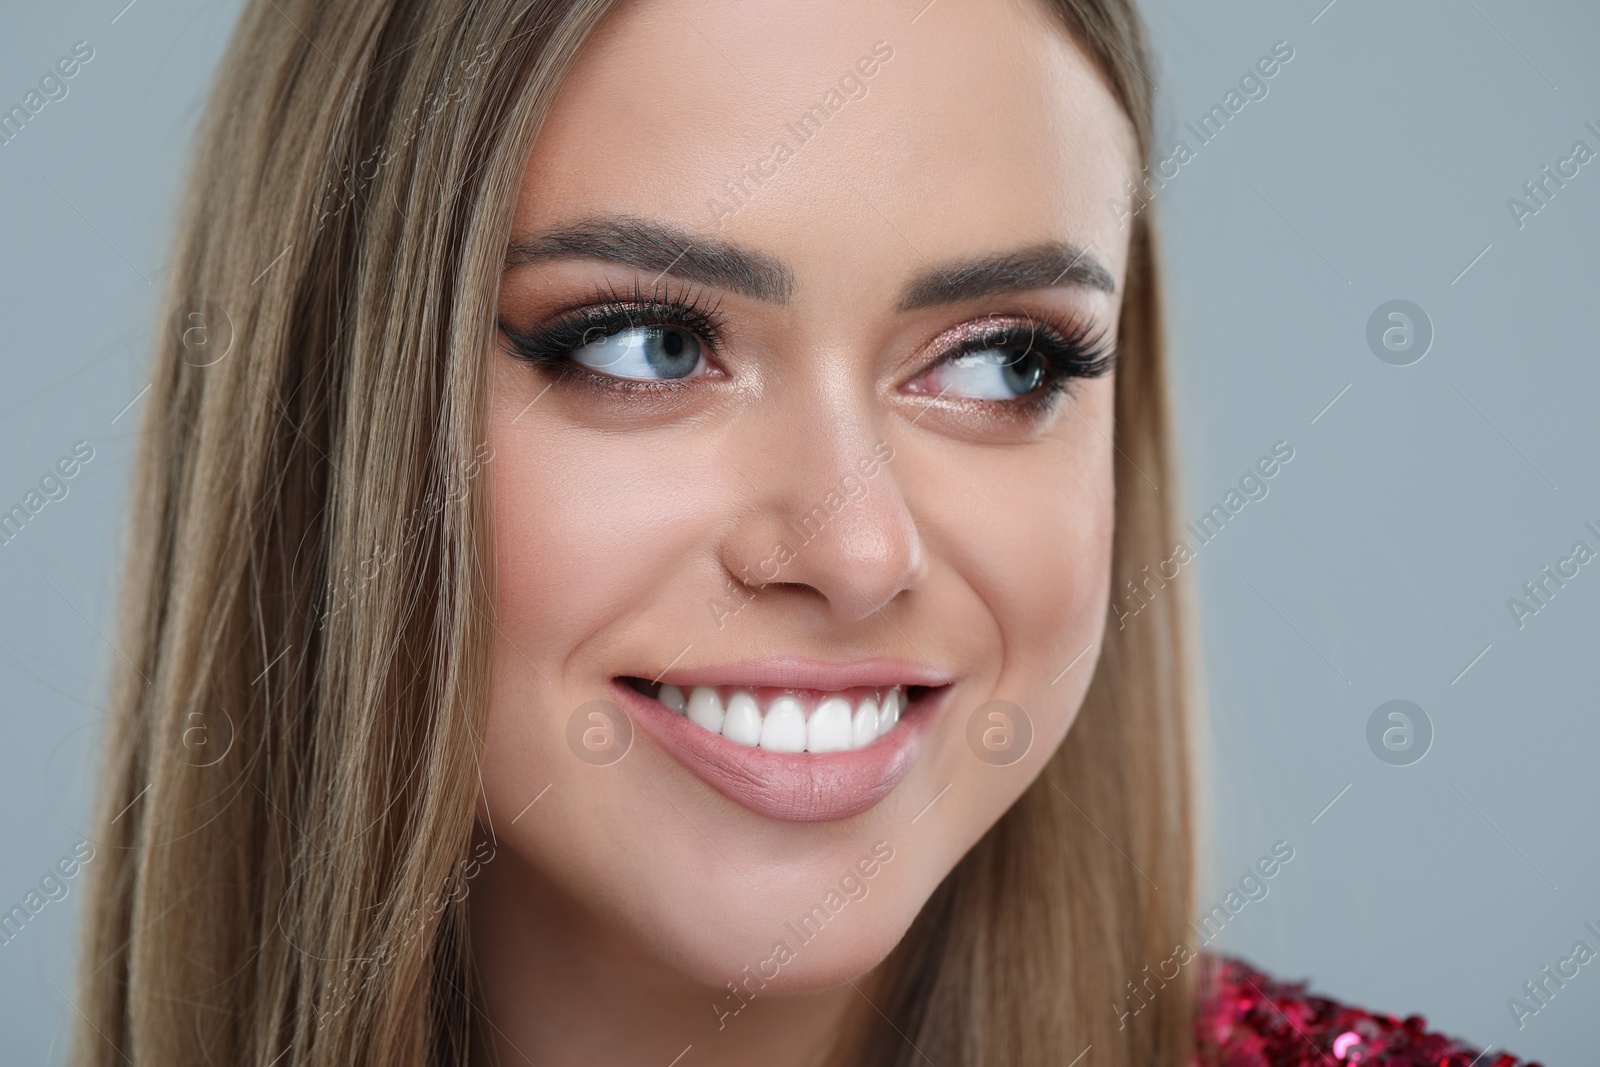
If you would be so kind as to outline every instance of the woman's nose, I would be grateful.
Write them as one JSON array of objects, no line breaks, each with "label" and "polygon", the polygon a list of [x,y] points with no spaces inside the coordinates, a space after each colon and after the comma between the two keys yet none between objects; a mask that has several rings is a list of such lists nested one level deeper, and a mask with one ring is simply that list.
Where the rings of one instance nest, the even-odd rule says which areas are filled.
[{"label": "woman's nose", "polygon": [[741,480],[751,498],[747,516],[725,536],[721,553],[723,564],[735,581],[770,592],[782,589],[818,600],[835,620],[856,622],[884,608],[900,594],[921,584],[927,565],[921,537],[896,477],[893,446],[875,433],[835,431],[815,432],[777,447],[760,449],[761,467]]}]

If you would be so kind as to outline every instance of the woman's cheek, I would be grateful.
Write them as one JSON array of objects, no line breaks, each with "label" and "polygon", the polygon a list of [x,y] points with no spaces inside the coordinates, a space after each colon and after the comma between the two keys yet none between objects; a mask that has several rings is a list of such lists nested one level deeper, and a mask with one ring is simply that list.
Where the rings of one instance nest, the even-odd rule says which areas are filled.
[{"label": "woman's cheek", "polygon": [[607,465],[605,455],[558,447],[553,441],[524,440],[496,449],[500,460],[519,455],[520,462],[497,462],[493,477],[495,544],[501,618],[521,633],[561,647],[634,604],[661,567],[662,540],[654,535],[660,503],[646,480],[630,476],[625,466]]},{"label": "woman's cheek", "polygon": [[1004,648],[1004,660],[1012,686],[1032,687],[1034,676],[1060,660],[1045,676],[1046,682],[1099,633],[1109,589],[1114,504],[1110,492],[1091,471],[1065,469],[1057,478],[1068,483],[1047,494],[1039,491],[1040,474],[1037,466],[1003,482],[1004,492],[988,508],[995,521],[971,527],[974,555],[980,551],[990,561],[979,577],[979,594],[994,614]]},{"label": "woman's cheek", "polygon": [[[1105,625],[1110,582],[1115,506],[1110,463],[1091,444],[1066,449],[1054,464],[1040,464],[1019,455],[1015,472],[988,472],[986,506],[973,512],[989,516],[986,520],[965,519],[962,531],[968,579],[982,605],[993,618],[998,644],[993,696],[1016,703],[1031,719],[1039,752],[1047,755],[1067,732],[1091,679]],[[1053,486],[1049,493],[1039,491],[1042,482]]]}]

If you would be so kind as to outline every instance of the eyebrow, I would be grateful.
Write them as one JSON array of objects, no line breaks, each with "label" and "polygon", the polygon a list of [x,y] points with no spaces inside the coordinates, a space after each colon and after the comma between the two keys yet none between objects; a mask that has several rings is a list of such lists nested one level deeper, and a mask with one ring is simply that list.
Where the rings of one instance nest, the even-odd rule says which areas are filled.
[{"label": "eyebrow", "polygon": [[698,234],[645,219],[621,216],[583,220],[540,235],[513,239],[507,249],[506,268],[554,259],[569,258],[599,259],[695,281],[766,302],[785,304],[797,288],[793,274],[785,265],[767,256]]},{"label": "eyebrow", "polygon": [[[581,220],[542,234],[514,238],[508,246],[505,268],[564,258],[599,259],[699,282],[770,303],[787,304],[797,288],[792,270],[774,258],[696,233],[639,217],[610,216]],[[1084,286],[1115,294],[1116,284],[1110,273],[1085,247],[1066,242],[1047,242],[977,259],[941,265],[919,274],[904,290],[897,310],[908,311],[1003,293],[1063,286]]]},{"label": "eyebrow", "polygon": [[1110,272],[1084,248],[1067,242],[1048,242],[979,259],[936,267],[919,275],[905,288],[898,310],[907,311],[1003,293],[1060,286],[1085,286],[1114,294],[1117,286]]}]

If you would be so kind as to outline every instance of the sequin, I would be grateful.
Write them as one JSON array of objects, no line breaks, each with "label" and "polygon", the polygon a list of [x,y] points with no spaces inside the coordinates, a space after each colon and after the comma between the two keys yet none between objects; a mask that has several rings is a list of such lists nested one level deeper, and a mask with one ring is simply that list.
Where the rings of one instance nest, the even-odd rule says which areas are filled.
[{"label": "sequin", "polygon": [[1507,1052],[1482,1049],[1428,1030],[1424,1017],[1369,1013],[1307,992],[1306,983],[1276,981],[1233,957],[1215,956],[1215,983],[1203,998],[1196,1019],[1197,1050],[1194,1067],[1341,1067],[1359,1064],[1365,1067],[1542,1067],[1535,1061],[1524,1061]]}]

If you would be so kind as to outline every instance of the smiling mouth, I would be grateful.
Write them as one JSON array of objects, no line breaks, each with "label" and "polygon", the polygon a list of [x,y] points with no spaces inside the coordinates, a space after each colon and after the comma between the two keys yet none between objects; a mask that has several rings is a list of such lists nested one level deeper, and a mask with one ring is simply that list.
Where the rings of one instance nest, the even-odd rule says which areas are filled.
[{"label": "smiling mouth", "polygon": [[663,751],[707,786],[757,815],[781,821],[816,822],[850,818],[870,810],[890,795],[915,765],[955,689],[956,677],[925,664],[883,657],[841,662],[777,656],[735,663],[665,670],[652,681],[638,675],[613,675],[610,689],[635,725]]},{"label": "smiling mouth", "polygon": [[784,753],[824,753],[860,750],[895,732],[907,707],[935,688],[927,686],[854,687],[833,691],[764,687],[737,687],[698,685],[685,687],[626,677],[618,680],[702,729],[740,746]]}]

